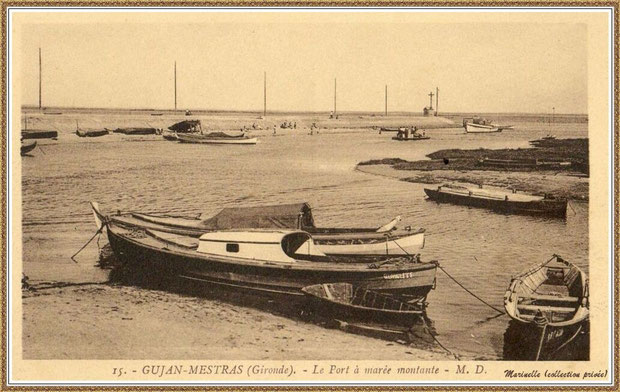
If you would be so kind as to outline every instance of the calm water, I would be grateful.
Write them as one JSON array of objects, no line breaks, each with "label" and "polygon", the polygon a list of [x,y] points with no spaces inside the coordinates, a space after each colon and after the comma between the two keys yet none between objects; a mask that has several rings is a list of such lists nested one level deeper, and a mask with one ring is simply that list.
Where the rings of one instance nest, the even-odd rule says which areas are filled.
[{"label": "calm water", "polygon": [[[88,202],[96,199],[104,210],[138,210],[156,212],[202,212],[205,217],[226,206],[287,203],[305,201],[311,203],[317,226],[378,226],[401,214],[405,225],[427,228],[427,237],[423,260],[435,259],[464,285],[495,306],[502,309],[503,295],[512,275],[557,253],[587,269],[588,261],[587,203],[572,203],[566,221],[520,216],[506,216],[487,211],[426,201],[422,186],[353,171],[358,161],[390,157],[421,159],[428,153],[445,148],[481,148],[528,147],[528,141],[550,133],[548,124],[522,123],[515,130],[489,135],[467,135],[460,129],[430,130],[431,140],[412,143],[392,142],[390,133],[381,135],[374,131],[325,132],[313,136],[301,134],[261,138],[257,146],[221,146],[187,145],[164,141],[127,141],[131,138],[113,135],[86,142],[64,131],[57,141],[43,141],[43,150],[35,149],[32,157],[23,157],[22,190],[23,197],[24,269],[32,281],[88,282],[106,280],[105,272],[96,267],[97,245],[90,245],[74,262],[69,259],[95,232]],[[430,293],[428,313],[444,345],[455,351],[475,352],[485,357],[501,357],[503,333],[508,321],[506,316],[486,321],[495,312],[470,296],[439,271],[437,289]],[[587,124],[563,124],[553,131],[560,137],[587,137]]]}]

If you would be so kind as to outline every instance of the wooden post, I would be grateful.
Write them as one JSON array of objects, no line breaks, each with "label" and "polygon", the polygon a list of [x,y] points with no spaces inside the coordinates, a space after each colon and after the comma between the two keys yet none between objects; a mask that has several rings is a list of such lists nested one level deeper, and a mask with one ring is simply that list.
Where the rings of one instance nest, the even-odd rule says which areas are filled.
[{"label": "wooden post", "polygon": [[42,65],[41,52],[41,48],[39,48],[39,110],[41,110],[42,106]]},{"label": "wooden post", "polygon": [[336,116],[337,108],[337,80],[335,77],[334,82],[334,117]]},{"label": "wooden post", "polygon": [[439,115],[438,114],[438,99],[439,91],[437,86],[436,88],[436,99],[435,116]]},{"label": "wooden post", "polygon": [[385,115],[387,118],[388,112],[388,87],[386,84],[385,89]]},{"label": "wooden post", "polygon": [[433,109],[432,102],[433,95],[434,95],[432,91],[429,94],[430,100],[430,104],[429,109]]},{"label": "wooden post", "polygon": [[174,63],[174,109],[176,112],[177,108],[177,75],[176,64],[176,60]]},{"label": "wooden post", "polygon": [[266,71],[264,71],[264,106],[263,117],[266,117]]}]

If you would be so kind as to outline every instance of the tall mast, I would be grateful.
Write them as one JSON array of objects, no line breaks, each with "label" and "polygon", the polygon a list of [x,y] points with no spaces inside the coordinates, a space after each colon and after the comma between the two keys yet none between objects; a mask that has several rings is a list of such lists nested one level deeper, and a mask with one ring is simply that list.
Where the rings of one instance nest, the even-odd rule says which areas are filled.
[{"label": "tall mast", "polygon": [[41,48],[39,48],[39,110],[41,110],[42,106],[42,81],[41,83],[42,77],[42,65],[41,52]]},{"label": "tall mast", "polygon": [[337,80],[335,77],[334,82],[334,116],[336,115],[337,107]]},{"label": "tall mast", "polygon": [[177,108],[177,77],[176,60],[174,63],[174,109],[176,112]]},{"label": "tall mast", "polygon": [[386,84],[385,89],[385,116],[389,115],[388,114],[388,87]]},{"label": "tall mast", "polygon": [[438,102],[439,90],[437,86],[436,88],[436,99],[435,116],[439,115],[438,114]]},{"label": "tall mast", "polygon": [[266,117],[266,71],[264,71],[264,104],[263,117]]}]

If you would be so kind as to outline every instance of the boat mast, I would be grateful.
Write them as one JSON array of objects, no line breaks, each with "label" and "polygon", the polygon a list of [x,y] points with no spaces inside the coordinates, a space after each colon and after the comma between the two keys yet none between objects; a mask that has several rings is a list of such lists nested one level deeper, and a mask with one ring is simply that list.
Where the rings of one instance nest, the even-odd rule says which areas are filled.
[{"label": "boat mast", "polygon": [[386,118],[388,114],[388,87],[389,86],[385,85],[385,114]]},{"label": "boat mast", "polygon": [[41,48],[39,48],[39,110],[41,110],[42,106],[42,65],[41,52]]},{"label": "boat mast", "polygon": [[174,63],[174,110],[177,111],[177,77],[176,60]]},{"label": "boat mast", "polygon": [[266,117],[266,71],[264,71],[264,104],[263,117]]}]

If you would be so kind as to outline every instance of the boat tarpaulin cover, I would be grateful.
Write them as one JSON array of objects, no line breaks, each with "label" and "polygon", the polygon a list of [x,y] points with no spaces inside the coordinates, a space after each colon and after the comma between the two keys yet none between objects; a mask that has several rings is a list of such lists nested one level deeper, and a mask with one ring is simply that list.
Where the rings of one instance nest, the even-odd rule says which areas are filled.
[{"label": "boat tarpaulin cover", "polygon": [[294,229],[314,227],[314,222],[310,206],[306,203],[297,203],[295,204],[289,204],[265,206],[225,208],[216,215],[202,222],[202,226],[207,229],[217,230],[236,229],[246,228],[247,229],[270,229],[277,228]]},{"label": "boat tarpaulin cover", "polygon": [[200,125],[200,120],[185,120],[174,124],[167,128],[173,131],[182,132],[186,132],[194,129]]}]

